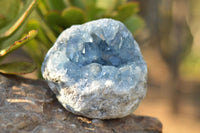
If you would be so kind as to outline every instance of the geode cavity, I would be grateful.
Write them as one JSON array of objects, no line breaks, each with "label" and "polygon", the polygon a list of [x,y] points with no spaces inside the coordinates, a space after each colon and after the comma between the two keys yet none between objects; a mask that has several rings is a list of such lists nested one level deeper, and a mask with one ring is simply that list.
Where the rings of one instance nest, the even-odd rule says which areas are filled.
[{"label": "geode cavity", "polygon": [[67,110],[79,115],[82,115],[91,118],[107,119],[116,118],[120,118],[128,115],[134,111],[138,106],[140,102],[144,97],[146,93],[147,75],[147,69],[146,64],[142,56],[138,45],[128,30],[121,22],[110,19],[101,19],[99,20],[93,21],[80,25],[76,25],[62,32],[51,49],[47,53],[42,66],[42,72],[43,76],[48,82],[49,86],[56,95],[59,101]]}]

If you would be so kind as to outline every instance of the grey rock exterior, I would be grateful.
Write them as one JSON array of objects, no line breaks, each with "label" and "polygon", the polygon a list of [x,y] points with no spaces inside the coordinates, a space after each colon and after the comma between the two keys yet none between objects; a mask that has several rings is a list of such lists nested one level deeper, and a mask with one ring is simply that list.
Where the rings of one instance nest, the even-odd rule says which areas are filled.
[{"label": "grey rock exterior", "polygon": [[62,32],[51,49],[47,53],[42,66],[42,72],[43,76],[48,82],[48,84],[51,89],[56,95],[59,101],[68,111],[91,118],[106,119],[119,118],[124,117],[132,113],[137,107],[146,94],[147,84],[147,66],[142,56],[138,45],[128,30],[121,22],[110,19],[102,19],[93,21],[80,25],[76,25]]},{"label": "grey rock exterior", "polygon": [[61,106],[56,99],[52,92],[49,88],[45,81],[41,80],[35,80],[25,79],[21,77],[10,75],[0,75],[0,133],[162,133],[162,125],[160,121],[154,117],[130,115],[126,117],[119,119],[104,120],[96,119],[91,119],[80,116],[74,114],[69,112]]}]

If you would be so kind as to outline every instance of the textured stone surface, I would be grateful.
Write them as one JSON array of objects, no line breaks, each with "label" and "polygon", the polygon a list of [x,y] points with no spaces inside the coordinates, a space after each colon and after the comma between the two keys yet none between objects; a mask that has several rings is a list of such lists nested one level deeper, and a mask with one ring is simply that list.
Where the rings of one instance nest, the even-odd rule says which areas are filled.
[{"label": "textured stone surface", "polygon": [[147,68],[142,56],[138,45],[128,30],[121,22],[110,19],[101,19],[96,21],[92,21],[82,25],[76,25],[62,32],[52,48],[48,52],[43,63],[42,69],[43,77],[47,80],[50,87],[56,95],[61,104],[68,110],[76,114],[86,116],[90,118],[108,119],[113,118],[120,118],[126,116],[134,111],[146,94],[146,86]]},{"label": "textured stone surface", "polygon": [[151,117],[130,115],[121,119],[107,120],[90,119],[75,115],[69,112],[61,106],[47,85],[45,81],[39,81],[24,79],[19,77],[15,77],[11,76],[7,77],[0,75],[0,133],[63,133],[134,133],[162,133],[162,124],[156,119]]}]

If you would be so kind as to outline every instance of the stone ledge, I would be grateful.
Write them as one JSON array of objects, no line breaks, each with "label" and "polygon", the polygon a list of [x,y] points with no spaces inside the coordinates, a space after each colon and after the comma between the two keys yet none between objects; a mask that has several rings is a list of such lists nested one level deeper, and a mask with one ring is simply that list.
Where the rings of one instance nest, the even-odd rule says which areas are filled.
[{"label": "stone ledge", "polygon": [[84,117],[75,115],[65,110],[56,99],[54,95],[48,87],[45,81],[41,80],[32,80],[19,77],[13,76],[0,75],[0,128],[2,133],[7,132],[12,132],[16,133],[20,132],[27,133],[25,132],[38,133],[87,133],[91,132],[98,133],[156,133],[162,133],[162,125],[160,121],[155,118],[146,116],[140,116],[130,115],[126,117],[121,119],[107,120],[89,119]]}]

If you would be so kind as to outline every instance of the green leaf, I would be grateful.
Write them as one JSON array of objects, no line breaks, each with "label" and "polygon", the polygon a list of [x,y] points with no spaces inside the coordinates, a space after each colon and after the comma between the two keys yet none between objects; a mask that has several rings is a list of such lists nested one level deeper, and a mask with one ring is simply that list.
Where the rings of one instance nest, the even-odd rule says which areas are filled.
[{"label": "green leaf", "polygon": [[49,45],[51,45],[55,42],[57,37],[50,27],[51,26],[46,24],[48,23],[46,23],[42,20],[39,20],[39,23],[41,27],[41,29],[44,33],[46,37],[47,35],[48,41],[49,39],[51,44]]},{"label": "green leaf", "polygon": [[87,15],[88,21],[93,20],[100,18],[103,18],[105,13],[105,10],[103,9],[92,6],[88,8],[86,15]]},{"label": "green leaf", "polygon": [[52,10],[61,11],[65,9],[66,7],[66,6],[63,0],[45,0],[47,5],[48,5],[49,9]]},{"label": "green leaf", "polygon": [[96,6],[97,0],[82,0],[84,5],[84,7],[89,8],[87,7]]},{"label": "green leaf", "polygon": [[25,21],[34,8],[34,7],[36,4],[36,0],[29,0],[25,5],[23,10],[22,11],[16,18],[17,19],[13,19],[13,20],[10,24],[5,26],[4,28],[0,30],[0,40],[4,38],[8,37],[14,33]]},{"label": "green leaf", "polygon": [[136,15],[131,16],[128,20],[127,18],[126,22],[125,20],[124,23],[131,32],[134,33],[139,29],[143,27],[145,25],[144,20],[140,17]]},{"label": "green leaf", "polygon": [[6,24],[6,20],[5,16],[0,14],[0,28],[4,26]]},{"label": "green leaf", "polygon": [[0,72],[6,74],[15,74],[19,75],[28,73],[32,72],[36,69],[36,65],[32,63],[26,62],[13,62],[11,63],[1,64],[0,67]]},{"label": "green leaf", "polygon": [[75,7],[71,7],[66,9],[62,12],[62,15],[67,25],[70,26],[76,24],[80,24],[84,23],[86,18],[85,13],[80,9]]},{"label": "green leaf", "polygon": [[16,16],[17,18],[17,16],[20,11],[22,4],[20,3],[23,3],[19,0],[12,0],[12,2],[9,2],[9,7],[8,11],[6,15],[8,18],[7,18],[9,22],[12,21]]},{"label": "green leaf", "polygon": [[49,13],[45,15],[45,19],[47,23],[57,37],[62,31],[63,31],[63,29],[67,28],[67,24],[66,24],[64,19],[61,15],[61,14],[56,11],[53,11],[49,12]]},{"label": "green leaf", "polygon": [[51,25],[56,25],[66,28],[66,24],[64,19],[59,12],[53,11],[49,12],[47,12],[49,13],[45,15],[45,18],[46,22],[50,24]]},{"label": "green leaf", "polygon": [[37,0],[37,7],[36,8],[38,13],[42,18],[49,10],[46,3],[45,4],[45,0]]},{"label": "green leaf", "polygon": [[14,42],[13,44],[8,46],[8,47],[1,50],[0,51],[0,59],[3,55],[4,56],[9,53],[18,48],[27,42],[32,39],[37,35],[37,31],[35,30],[33,30],[31,31],[19,40]]},{"label": "green leaf", "polygon": [[114,4],[116,0],[97,0],[97,7],[107,10],[109,10],[109,9],[113,8]]},{"label": "green leaf", "polygon": [[47,48],[45,51],[41,48],[41,44],[40,46],[38,41],[34,39],[34,40],[29,41],[23,48],[23,51],[24,49],[26,53],[32,58],[39,68],[40,68],[44,57],[46,52],[47,52]]},{"label": "green leaf", "polygon": [[97,7],[97,3],[96,0],[83,0],[84,2],[84,4],[86,8],[87,21],[88,21],[104,17],[105,11],[104,9],[100,8]]},{"label": "green leaf", "polygon": [[[0,51],[9,47],[11,46],[9,45],[12,45],[15,41],[20,39],[20,37],[21,39],[24,34],[25,32],[26,34],[25,27],[26,29],[25,25],[22,25],[16,32],[9,37],[1,41],[0,42]],[[2,58],[0,55],[0,62]]]},{"label": "green leaf", "polygon": [[107,15],[112,13],[112,12],[115,8],[118,0],[97,0],[97,4],[96,2],[98,8],[106,10],[106,13]]},{"label": "green leaf", "polygon": [[[37,66],[37,68],[41,68],[41,65],[43,61],[45,55],[48,50],[48,49],[44,47],[46,45],[40,42],[36,39],[34,39],[30,41],[23,47],[23,49],[33,60]],[[42,78],[40,69],[39,69],[35,72],[37,72],[38,78]]]},{"label": "green leaf", "polygon": [[82,9],[86,8],[84,6],[83,0],[67,0],[68,5],[73,7],[77,7]]},{"label": "green leaf", "polygon": [[139,10],[138,3],[134,2],[129,2],[119,7],[118,12],[116,16],[114,18],[118,20],[123,21],[127,19],[131,16],[136,14]]},{"label": "green leaf", "polygon": [[117,11],[118,7],[128,2],[126,1],[128,0],[116,0],[115,5],[116,3],[115,8]]},{"label": "green leaf", "polygon": [[0,6],[1,4],[0,13],[4,16],[6,16],[6,19],[8,23],[15,18],[18,13],[19,13],[20,9],[20,8],[22,4],[21,0],[9,0],[9,3],[8,0],[0,0]]},{"label": "green leaf", "polygon": [[36,20],[29,20],[27,24],[27,31],[33,30],[37,30],[38,32],[37,36],[35,38],[42,42],[44,45],[45,46],[49,49],[52,45],[52,42],[51,41],[45,32],[41,25],[41,23],[40,23]]}]

